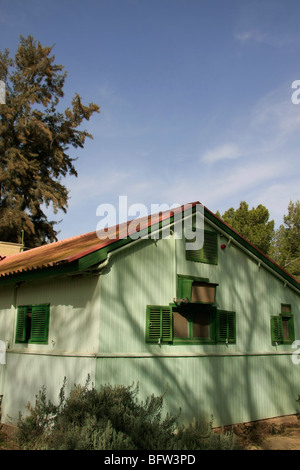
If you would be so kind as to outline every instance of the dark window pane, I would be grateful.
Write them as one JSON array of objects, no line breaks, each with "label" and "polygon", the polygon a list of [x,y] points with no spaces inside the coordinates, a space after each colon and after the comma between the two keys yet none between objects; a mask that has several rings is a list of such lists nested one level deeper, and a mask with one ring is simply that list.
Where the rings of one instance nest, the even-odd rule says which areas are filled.
[{"label": "dark window pane", "polygon": [[188,338],[189,334],[189,327],[188,318],[187,314],[182,313],[174,311],[173,312],[173,333],[174,337],[181,338]]},{"label": "dark window pane", "polygon": [[194,339],[195,338],[210,338],[210,316],[209,312],[201,312],[197,313],[194,313],[193,332]]},{"label": "dark window pane", "polygon": [[282,317],[282,322],[283,338],[285,339],[289,339],[289,320],[291,319],[284,317]]}]

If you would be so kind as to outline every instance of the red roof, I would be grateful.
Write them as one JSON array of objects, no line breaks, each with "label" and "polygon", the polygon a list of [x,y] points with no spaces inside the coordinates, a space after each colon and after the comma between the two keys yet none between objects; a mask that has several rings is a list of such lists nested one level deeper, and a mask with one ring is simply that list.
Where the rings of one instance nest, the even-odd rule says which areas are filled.
[{"label": "red roof", "polygon": [[[70,263],[111,245],[117,241],[128,238],[129,243],[131,234],[154,226],[159,222],[166,221],[174,215],[182,213],[202,203],[197,202],[193,202],[179,207],[124,223],[99,232],[94,231],[88,233],[45,245],[12,255],[0,260],[0,279],[5,277],[22,273],[26,274],[31,271]],[[284,278],[292,283],[296,288],[300,290],[300,282],[292,276],[240,235],[235,230],[214,214],[204,207],[205,216],[218,225],[231,236],[244,245],[248,251],[252,253]]]},{"label": "red roof", "polygon": [[[190,208],[200,203],[194,203],[159,213],[156,220],[156,215],[152,215],[134,220],[134,228],[130,221],[110,228],[97,233],[96,231],[77,236],[31,249],[25,251],[5,258],[0,261],[0,278],[6,276],[58,265],[62,263],[69,263],[89,254],[101,249],[121,239],[127,238],[131,233],[148,228],[153,224],[153,220],[160,221],[167,220],[172,214],[183,212],[186,208]],[[140,228],[135,229],[138,223]]]}]

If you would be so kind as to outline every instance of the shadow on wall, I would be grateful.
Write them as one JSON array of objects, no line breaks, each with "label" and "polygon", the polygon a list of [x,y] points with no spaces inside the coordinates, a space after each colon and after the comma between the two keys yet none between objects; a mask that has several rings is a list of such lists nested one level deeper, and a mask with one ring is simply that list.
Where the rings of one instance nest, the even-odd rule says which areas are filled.
[{"label": "shadow on wall", "polygon": [[[258,308],[258,301],[263,302],[264,296],[259,278],[252,269],[247,269],[243,264],[231,266],[232,274],[229,278],[243,280],[243,289],[240,283],[231,283],[230,294],[233,298],[237,313],[237,345],[228,346],[227,354],[216,356],[209,355],[204,357],[185,357],[186,353],[197,350],[183,347],[182,354],[176,352],[176,357],[163,356],[165,352],[171,353],[170,347],[150,345],[145,343],[145,324],[146,304],[155,304],[153,286],[157,285],[159,290],[167,282],[165,270],[158,268],[152,275],[148,270],[144,259],[138,264],[126,262],[126,273],[121,269],[115,270],[113,281],[104,293],[105,297],[112,297],[110,321],[105,326],[107,334],[102,335],[103,351],[124,353],[124,357],[105,357],[97,359],[96,384],[105,383],[129,385],[133,383],[139,383],[140,392],[143,399],[152,394],[159,395],[165,392],[165,409],[175,415],[181,407],[182,421],[189,421],[195,418],[209,420],[213,416],[215,427],[239,422],[255,420],[297,412],[296,399],[300,391],[300,381],[295,379],[297,372],[289,355],[269,355],[264,353],[273,352],[269,327],[270,310],[262,313],[263,308]],[[262,336],[267,338],[268,347],[263,348]],[[159,267],[167,265],[167,258],[160,260]],[[257,354],[258,344],[261,348],[261,354]],[[255,287],[253,293],[249,286]],[[272,301],[265,304],[272,305]]]}]

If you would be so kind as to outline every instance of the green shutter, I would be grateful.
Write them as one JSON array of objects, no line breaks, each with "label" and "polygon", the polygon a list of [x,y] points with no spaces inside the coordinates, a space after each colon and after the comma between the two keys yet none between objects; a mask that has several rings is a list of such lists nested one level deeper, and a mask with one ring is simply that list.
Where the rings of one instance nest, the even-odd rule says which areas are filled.
[{"label": "green shutter", "polygon": [[24,306],[20,306],[17,311],[17,315],[16,334],[15,341],[18,343],[27,341],[26,340],[26,319],[28,308],[29,307]]},{"label": "green shutter", "polygon": [[204,243],[202,248],[198,250],[186,250],[186,259],[190,261],[195,261],[204,263],[218,265],[218,249],[217,242],[218,236],[217,232],[205,231],[204,234]]},{"label": "green shutter", "polygon": [[289,339],[290,343],[294,342],[295,338],[294,320],[294,318],[295,317],[291,316],[289,322]]},{"label": "green shutter", "polygon": [[159,341],[163,342],[167,342],[172,341],[172,310],[170,307],[154,306],[147,306],[146,323],[146,341],[149,342],[158,343]]},{"label": "green shutter", "polygon": [[282,324],[281,319],[279,316],[271,316],[271,337],[272,343],[281,343],[283,340]]},{"label": "green shutter", "polygon": [[30,336],[30,343],[48,343],[49,316],[49,304],[43,305],[33,305],[32,308],[31,333]]},{"label": "green shutter", "polygon": [[178,286],[177,295],[178,299],[183,299],[188,298],[189,302],[191,300],[192,296],[192,286],[193,280],[188,278],[180,277],[178,279]]},{"label": "green shutter", "polygon": [[217,310],[217,321],[216,338],[218,342],[235,343],[236,341],[236,313],[231,311]]}]

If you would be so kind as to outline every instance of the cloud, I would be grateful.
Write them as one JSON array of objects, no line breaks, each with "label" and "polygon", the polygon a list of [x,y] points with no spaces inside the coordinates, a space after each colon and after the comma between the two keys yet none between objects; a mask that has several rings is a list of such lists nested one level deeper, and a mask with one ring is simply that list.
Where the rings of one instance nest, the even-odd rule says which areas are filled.
[{"label": "cloud", "polygon": [[267,39],[267,35],[256,30],[252,30],[248,31],[245,31],[240,33],[236,33],[235,35],[235,39],[242,43],[250,42],[254,42],[261,43],[266,41]]},{"label": "cloud", "polygon": [[265,44],[277,48],[281,48],[281,47],[299,44],[299,39],[298,35],[292,34],[272,34],[266,33],[255,29],[253,30],[247,30],[240,32],[235,33],[234,36],[237,41],[243,45],[250,44]]},{"label": "cloud", "polygon": [[232,143],[226,143],[224,144],[206,152],[202,158],[202,161],[209,163],[213,163],[217,161],[229,159],[235,159],[242,155],[239,148],[236,144]]},{"label": "cloud", "polygon": [[267,139],[269,144],[273,143],[272,147],[282,145],[288,142],[290,138],[294,135],[298,136],[300,127],[300,106],[293,104],[291,100],[292,94],[291,84],[286,83],[283,87],[267,95],[256,104],[252,111],[249,123],[249,130],[259,136],[263,136]]}]

